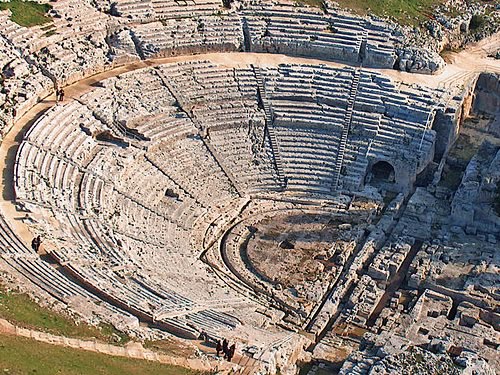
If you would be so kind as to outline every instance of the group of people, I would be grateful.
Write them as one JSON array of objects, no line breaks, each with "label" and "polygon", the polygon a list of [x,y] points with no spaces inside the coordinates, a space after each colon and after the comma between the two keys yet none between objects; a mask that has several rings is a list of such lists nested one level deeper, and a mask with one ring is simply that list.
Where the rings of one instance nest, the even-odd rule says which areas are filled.
[{"label": "group of people", "polygon": [[[230,347],[229,345],[229,341],[228,340],[224,338],[222,342],[219,338],[216,343],[216,353],[218,358],[221,354],[223,354],[223,358],[227,360],[227,361],[231,361],[234,356],[236,347],[237,346],[233,343]],[[204,341],[208,343],[213,341],[205,331],[202,331],[200,334],[199,339]]]},{"label": "group of people", "polygon": [[217,341],[216,348],[217,356],[219,357],[222,351],[224,359],[228,360],[226,361],[231,361],[234,356],[235,352],[235,346],[234,342],[230,347],[227,339],[222,340],[224,341],[219,340]]},{"label": "group of people", "polygon": [[64,97],[65,93],[63,88],[57,88],[55,93],[56,95],[56,103],[57,103],[64,100]]}]

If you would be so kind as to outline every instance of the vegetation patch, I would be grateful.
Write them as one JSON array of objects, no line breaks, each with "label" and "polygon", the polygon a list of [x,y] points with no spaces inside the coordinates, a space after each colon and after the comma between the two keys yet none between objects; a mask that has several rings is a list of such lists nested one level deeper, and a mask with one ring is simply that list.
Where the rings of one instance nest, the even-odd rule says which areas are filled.
[{"label": "vegetation patch", "polygon": [[184,345],[179,342],[175,342],[170,340],[158,340],[154,341],[146,340],[143,345],[145,349],[149,349],[153,351],[175,356],[186,358],[191,357],[195,355],[195,350],[191,347]]},{"label": "vegetation patch", "polygon": [[424,21],[430,19],[434,8],[445,1],[439,0],[385,0],[381,1],[375,0],[370,0],[366,1],[360,0],[340,0],[339,5],[364,13],[372,13],[378,16],[394,18],[403,24],[413,25],[417,25]]},{"label": "vegetation patch", "polygon": [[327,8],[324,0],[296,0],[296,3],[300,5],[306,5],[314,7],[318,7],[326,13],[327,12]]},{"label": "vegetation patch", "polygon": [[449,156],[457,159],[461,161],[466,164],[469,162],[479,149],[479,145],[473,141],[469,135],[461,133],[458,138],[451,151],[450,152]]},{"label": "vegetation patch", "polygon": [[470,29],[474,31],[477,30],[481,29],[485,24],[486,20],[485,19],[482,15],[473,15],[470,22]]},{"label": "vegetation patch", "polygon": [[110,356],[102,354],[52,345],[31,340],[26,338],[6,335],[0,335],[0,372],[11,375],[24,374],[51,375],[57,374],[72,375],[93,375],[97,374],[116,375],[155,375],[159,374],[166,375],[193,375],[201,373],[179,367],[142,360]]},{"label": "vegetation patch", "polygon": [[384,207],[388,205],[395,199],[398,194],[398,193],[387,191],[383,198],[384,206]]},{"label": "vegetation patch", "polygon": [[53,20],[45,14],[52,8],[49,4],[42,4],[31,1],[12,0],[9,2],[0,2],[0,10],[4,10],[9,9],[12,13],[11,20],[21,26],[28,27],[45,24],[50,22]]},{"label": "vegetation patch", "polygon": [[496,194],[493,204],[494,204],[494,208],[498,216],[500,216],[500,181],[497,182]]},{"label": "vegetation patch", "polygon": [[[414,25],[418,25],[422,22],[432,18],[431,14],[436,7],[444,2],[444,0],[356,0],[336,0],[341,8],[351,9],[357,13],[362,15],[371,14],[382,17],[391,17],[403,24]],[[318,7],[325,10],[324,0],[295,0],[299,4],[303,4]]]},{"label": "vegetation patch", "polygon": [[95,338],[101,341],[116,344],[123,344],[131,340],[127,335],[115,329],[112,325],[103,323],[96,327],[83,323],[78,324],[71,318],[55,312],[47,308],[40,306],[30,299],[28,295],[12,291],[8,291],[0,284],[0,317],[16,325],[26,328],[44,331],[57,335],[86,339]]},{"label": "vegetation patch", "polygon": [[451,190],[456,190],[459,186],[461,182],[463,174],[463,170],[452,169],[448,166],[446,166],[441,179],[439,185],[447,188]]}]

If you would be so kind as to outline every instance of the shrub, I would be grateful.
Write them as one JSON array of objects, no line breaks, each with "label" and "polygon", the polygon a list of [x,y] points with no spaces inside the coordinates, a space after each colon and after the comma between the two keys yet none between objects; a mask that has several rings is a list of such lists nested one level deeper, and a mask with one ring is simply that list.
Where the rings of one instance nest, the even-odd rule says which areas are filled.
[{"label": "shrub", "polygon": [[493,205],[496,212],[499,217],[500,215],[500,179],[497,183],[496,195],[494,199]]},{"label": "shrub", "polygon": [[470,30],[477,30],[483,27],[485,23],[485,20],[483,16],[479,15],[473,15],[469,24]]}]

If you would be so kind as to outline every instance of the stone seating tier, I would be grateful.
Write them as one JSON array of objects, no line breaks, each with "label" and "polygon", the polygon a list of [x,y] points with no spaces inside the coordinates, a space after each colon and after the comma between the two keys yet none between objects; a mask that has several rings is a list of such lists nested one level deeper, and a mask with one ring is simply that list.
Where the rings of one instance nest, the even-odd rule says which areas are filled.
[{"label": "stone seating tier", "polygon": [[[356,73],[353,68],[337,69],[321,66],[284,65],[262,69],[263,91],[253,70],[249,68],[225,68],[202,60],[140,70],[102,81],[98,87],[80,98],[49,109],[26,134],[18,153],[15,173],[17,200],[39,216],[39,229],[61,246],[54,252],[65,270],[82,282],[89,293],[100,293],[114,306],[147,321],[159,316],[158,323],[187,334],[188,327],[216,331],[233,329],[239,324],[235,318],[216,309],[231,307],[218,302],[215,308],[204,302],[200,306],[192,301],[206,301],[208,293],[218,300],[236,301],[232,292],[220,286],[199,259],[202,250],[190,234],[194,227],[207,226],[205,214],[225,208],[225,203],[243,195],[263,194],[282,190],[273,156],[278,152],[287,182],[286,190],[301,195],[319,194],[323,196],[331,194],[346,115],[351,114],[340,187],[355,190],[362,187],[370,158],[410,156],[416,160],[432,151],[433,132],[425,129],[433,98],[420,88],[398,87],[380,75],[361,71],[358,91],[360,104],[349,105]],[[117,122],[148,137],[129,146],[96,137],[104,132],[127,139],[116,126]],[[384,111],[370,112],[372,105],[383,107]],[[222,222],[232,220],[221,211]],[[269,136],[270,128],[275,139],[273,145]],[[271,122],[261,105],[271,113]],[[193,275],[186,275],[185,269],[193,269]],[[316,94],[303,101],[308,92]]]}]

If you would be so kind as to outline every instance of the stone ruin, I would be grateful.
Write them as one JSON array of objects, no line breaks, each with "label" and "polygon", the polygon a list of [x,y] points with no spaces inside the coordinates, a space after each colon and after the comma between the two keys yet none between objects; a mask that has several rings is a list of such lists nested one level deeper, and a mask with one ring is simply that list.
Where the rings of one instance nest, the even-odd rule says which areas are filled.
[{"label": "stone ruin", "polygon": [[[452,373],[494,373],[498,368],[498,269],[500,224],[494,201],[499,196],[500,144],[498,140],[499,74],[485,73],[463,85],[435,89],[392,79],[376,68],[397,69],[412,73],[438,74],[445,64],[435,52],[406,44],[404,35],[387,23],[372,17],[356,17],[326,3],[327,11],[288,3],[251,1],[233,2],[228,10],[218,1],[63,0],[52,3],[53,24],[26,28],[11,22],[9,11],[0,11],[0,64],[2,68],[0,127],[4,134],[57,85],[64,86],[128,63],[132,71],[99,80],[91,89],[41,113],[20,141],[12,168],[15,203],[31,233],[44,236],[45,257],[32,252],[11,227],[8,214],[0,214],[1,255],[7,269],[38,294],[63,305],[92,322],[107,321],[139,339],[173,338],[195,341],[203,331],[212,341],[224,337],[238,342],[239,365],[254,374],[296,374],[298,364],[311,363],[309,375],[324,371],[343,374],[426,373],[433,371]],[[443,172],[471,115],[483,125],[484,142],[468,162],[456,188],[446,185]],[[223,63],[186,55],[235,51],[290,55],[325,60],[266,63]],[[176,55],[176,60],[153,63]]]}]

